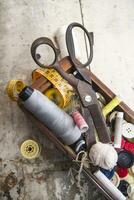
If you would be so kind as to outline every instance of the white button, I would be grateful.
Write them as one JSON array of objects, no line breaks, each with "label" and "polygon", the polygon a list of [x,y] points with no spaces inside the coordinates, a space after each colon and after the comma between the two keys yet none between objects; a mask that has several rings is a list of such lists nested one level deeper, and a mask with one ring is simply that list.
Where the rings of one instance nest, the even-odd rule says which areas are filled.
[{"label": "white button", "polygon": [[130,139],[134,138],[134,125],[130,123],[124,123],[122,129],[122,133],[124,137]]},{"label": "white button", "polygon": [[120,179],[117,173],[115,172],[113,177],[111,177],[113,178],[109,180],[117,187],[119,186],[120,180]]}]

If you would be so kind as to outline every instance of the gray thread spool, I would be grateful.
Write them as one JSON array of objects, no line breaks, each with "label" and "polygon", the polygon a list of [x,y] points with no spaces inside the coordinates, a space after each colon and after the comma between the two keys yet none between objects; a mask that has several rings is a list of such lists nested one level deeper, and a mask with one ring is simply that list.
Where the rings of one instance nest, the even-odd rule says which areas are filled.
[{"label": "gray thread spool", "polygon": [[122,112],[117,112],[115,124],[114,137],[114,147],[117,148],[121,148],[122,136],[122,131],[123,117],[124,113]]},{"label": "gray thread spool", "polygon": [[24,106],[27,110],[28,110],[35,116],[45,125],[58,137],[61,138],[64,143],[68,145],[71,145],[77,142],[81,137],[81,133],[79,129],[75,124],[73,120],[70,115],[69,115],[64,111],[62,110],[51,101],[39,91],[35,89],[33,91],[33,89],[29,87],[25,87],[19,95],[20,99],[21,99]]}]

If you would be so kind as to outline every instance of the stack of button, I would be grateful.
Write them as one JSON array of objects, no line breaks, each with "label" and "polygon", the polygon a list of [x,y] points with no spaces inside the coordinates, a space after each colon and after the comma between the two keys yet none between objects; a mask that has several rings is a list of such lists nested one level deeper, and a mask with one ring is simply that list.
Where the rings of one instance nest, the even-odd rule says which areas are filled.
[{"label": "stack of button", "polygon": [[[113,184],[124,194],[124,196],[128,197],[129,200],[134,200],[134,125],[130,123],[129,123],[125,120],[123,120],[122,125],[122,136],[121,147],[117,149],[116,148],[118,155],[118,160],[116,169],[112,178],[110,179]],[[107,118],[107,122],[108,122],[112,130],[112,132],[114,132],[115,124],[116,119],[118,111],[113,111]],[[115,135],[113,134],[111,138],[112,142],[114,142],[114,137]],[[103,173],[107,176],[108,178],[107,174]]]}]

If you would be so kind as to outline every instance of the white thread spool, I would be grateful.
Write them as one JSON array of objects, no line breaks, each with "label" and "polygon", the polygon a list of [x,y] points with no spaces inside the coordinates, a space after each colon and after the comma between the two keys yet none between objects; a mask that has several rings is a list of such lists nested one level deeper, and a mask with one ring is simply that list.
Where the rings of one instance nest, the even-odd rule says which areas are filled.
[{"label": "white thread spool", "polygon": [[[61,27],[57,30],[55,37],[56,37],[56,42],[58,43],[60,51],[60,55],[61,59],[69,55],[68,54],[68,53],[66,45],[66,38],[65,40],[66,34],[66,30],[68,26],[66,25],[65,25]],[[78,41],[76,35],[74,31],[72,29],[73,38],[75,49],[75,54],[77,59],[80,59],[81,58],[80,54],[81,56],[79,49]]]},{"label": "white thread spool", "polygon": [[118,112],[116,116],[115,126],[114,135],[114,147],[117,148],[121,148],[122,136],[122,131],[123,119],[124,113],[122,112]]},{"label": "white thread spool", "polygon": [[19,96],[22,100],[22,102],[25,108],[28,110],[53,132],[57,137],[61,138],[64,143],[68,145],[72,145],[73,144],[79,140],[81,136],[81,133],[79,129],[75,124],[71,116],[61,109],[55,104],[51,101],[44,95],[39,91],[35,89],[33,90],[32,88],[28,87],[27,87],[23,89]]},{"label": "white thread spool", "polygon": [[126,197],[117,189],[115,185],[113,185],[113,184],[99,169],[98,171],[94,173],[95,177],[100,181],[102,185],[104,185],[107,189],[114,197],[114,199],[121,200],[126,200]]}]

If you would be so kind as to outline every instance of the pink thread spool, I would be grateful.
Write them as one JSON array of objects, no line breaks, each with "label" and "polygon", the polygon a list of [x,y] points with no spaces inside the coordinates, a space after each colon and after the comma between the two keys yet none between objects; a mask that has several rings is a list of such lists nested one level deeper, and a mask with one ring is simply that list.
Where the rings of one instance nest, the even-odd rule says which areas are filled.
[{"label": "pink thread spool", "polygon": [[77,111],[74,111],[72,114],[72,116],[76,124],[79,128],[81,132],[82,133],[86,132],[88,129],[89,128],[85,120],[81,114]]}]

